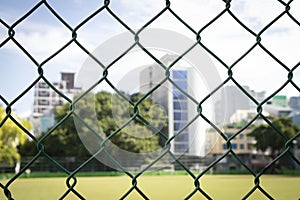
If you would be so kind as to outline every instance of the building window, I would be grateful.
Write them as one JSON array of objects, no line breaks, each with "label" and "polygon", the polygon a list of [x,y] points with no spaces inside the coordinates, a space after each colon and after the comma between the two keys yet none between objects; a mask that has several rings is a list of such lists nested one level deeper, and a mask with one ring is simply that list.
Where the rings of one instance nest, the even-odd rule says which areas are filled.
[{"label": "building window", "polygon": [[182,121],[186,121],[187,119],[187,113],[185,112],[176,112],[175,110],[174,115],[174,120]]},{"label": "building window", "polygon": [[177,136],[175,137],[175,141],[178,142],[188,142],[189,140],[189,136],[187,132],[183,132],[181,133]]},{"label": "building window", "polygon": [[240,149],[245,149],[245,145],[244,144],[240,144]]},{"label": "building window", "polygon": [[173,102],[173,106],[174,110],[187,110],[187,102],[186,101],[182,101],[176,100]]},{"label": "building window", "polygon": [[188,152],[188,148],[190,146],[186,143],[179,144],[181,143],[177,144],[175,142],[174,148],[175,146],[175,152],[177,153],[181,153]]},{"label": "building window", "polygon": [[187,82],[184,80],[180,81],[175,81],[175,84],[181,88],[182,90],[187,91]]},{"label": "building window", "polygon": [[40,99],[39,101],[38,99],[38,104],[41,105],[49,105],[49,101],[44,99]]},{"label": "building window", "polygon": [[187,71],[181,70],[177,70],[173,71],[173,78],[176,79],[186,79],[187,77]]},{"label": "building window", "polygon": [[245,138],[244,137],[244,134],[240,134],[239,137],[241,139]]},{"label": "building window", "polygon": [[176,110],[180,110],[181,108],[180,103],[178,101],[174,101],[173,104],[173,109]]},{"label": "building window", "polygon": [[58,105],[62,106],[63,105],[63,101],[61,100],[60,99]]},{"label": "building window", "polygon": [[49,88],[49,86],[44,82],[39,82],[38,85],[39,88]]},{"label": "building window", "polygon": [[187,99],[186,95],[180,91],[176,88],[174,86],[173,94],[173,98],[176,99],[180,99],[178,100],[185,99],[183,100]]},{"label": "building window", "polygon": [[172,94],[174,95],[174,99],[185,100],[187,100],[187,96],[182,93],[178,95]]},{"label": "building window", "polygon": [[[232,150],[236,150],[237,148],[237,144],[235,143],[233,143],[231,144]],[[225,144],[223,144],[223,149],[226,150],[227,149],[227,145]]]},{"label": "building window", "polygon": [[174,112],[174,120],[181,120],[181,112]]},{"label": "building window", "polygon": [[43,91],[39,91],[38,94],[40,96],[47,97],[51,96],[50,95],[49,91],[41,90]]},{"label": "building window", "polygon": [[48,109],[46,108],[38,108],[38,113],[42,113],[46,110]]},{"label": "building window", "polygon": [[233,150],[237,149],[237,144],[236,143],[232,143],[232,148]]},{"label": "building window", "polygon": [[181,128],[180,123],[174,123],[174,131],[177,131]]}]

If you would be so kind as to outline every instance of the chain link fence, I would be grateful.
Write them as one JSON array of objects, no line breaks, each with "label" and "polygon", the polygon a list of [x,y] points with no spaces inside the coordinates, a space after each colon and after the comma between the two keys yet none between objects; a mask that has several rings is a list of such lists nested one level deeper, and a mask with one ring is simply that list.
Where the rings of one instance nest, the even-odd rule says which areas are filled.
[{"label": "chain link fence", "polygon": [[[167,155],[171,157],[182,170],[185,170],[188,175],[194,182],[194,190],[185,197],[189,199],[199,192],[207,199],[213,199],[206,191],[201,183],[201,179],[215,166],[230,155],[245,168],[248,173],[253,177],[254,185],[242,199],[246,199],[258,190],[268,199],[275,199],[261,185],[261,177],[285,155],[289,155],[294,161],[296,165],[300,165],[299,159],[295,157],[292,151],[293,142],[300,136],[299,132],[291,138],[287,138],[283,133],[274,126],[268,117],[263,114],[264,105],[288,85],[293,87],[300,93],[300,89],[293,78],[293,74],[299,66],[300,62],[293,66],[288,66],[263,45],[264,38],[263,34],[279,20],[284,17],[289,19],[293,23],[300,28],[300,23],[290,12],[293,5],[293,1],[274,0],[282,10],[278,15],[265,26],[258,31],[254,31],[244,23],[232,12],[231,7],[235,2],[230,0],[223,0],[224,8],[219,14],[215,16],[205,25],[198,30],[193,29],[179,14],[172,10],[172,1],[168,0],[158,13],[152,15],[155,16],[146,23],[138,30],[134,30],[119,16],[111,8],[111,1],[107,0],[95,11],[77,25],[73,26],[67,23],[63,18],[46,0],[42,0],[32,7],[27,13],[11,24],[0,18],[1,28],[6,30],[8,34],[4,40],[0,43],[1,48],[9,43],[13,43],[37,68],[38,76],[33,82],[12,101],[8,101],[5,97],[1,95],[1,104],[5,106],[6,115],[2,121],[0,126],[3,126],[8,120],[12,120],[28,137],[36,143],[38,153],[22,167],[20,171],[5,183],[0,183],[0,185],[7,199],[13,199],[14,194],[10,189],[12,184],[18,180],[22,174],[42,158],[53,164],[60,171],[67,175],[66,182],[67,190],[61,195],[60,199],[65,199],[71,192],[80,199],[85,199],[84,195],[75,189],[76,184],[81,181],[76,176],[85,166],[94,161],[96,156],[101,153],[106,154],[107,158],[120,170],[132,180],[132,186],[128,191],[124,191],[124,195],[120,199],[126,199],[132,192],[136,191],[142,199],[150,199],[139,186],[138,179],[148,170]],[[197,104],[197,114],[196,118],[200,118],[208,123],[211,128],[215,130],[226,143],[227,149],[223,155],[213,160],[201,173],[196,174],[171,152],[171,146],[172,142],[179,134],[169,138],[149,123],[138,110],[138,106],[142,102],[161,86],[165,82],[170,82],[186,96],[190,100]],[[55,129],[61,125],[66,120],[72,116],[80,121],[80,117],[73,111],[77,102],[84,97],[90,91],[101,84],[108,84],[118,94],[131,105],[135,113],[130,120],[109,136],[105,138],[101,138],[101,145],[97,152],[83,162],[75,169],[70,171],[53,157],[49,156],[44,149],[44,145]],[[66,50],[71,45],[75,45],[81,49],[88,57],[97,63],[103,70],[103,76],[95,84],[82,94],[75,100],[70,99],[55,86],[44,73],[44,65]],[[23,126],[18,121],[12,114],[12,107],[42,80],[58,94],[71,104],[69,111],[63,119],[55,124],[42,138],[38,138]],[[105,149],[106,143],[131,122],[137,118],[145,124],[155,130],[164,143],[163,151],[149,164],[142,169],[135,173],[128,170],[117,160],[114,159]],[[110,68],[120,59],[128,53],[136,45],[156,62],[165,71],[165,76],[161,83],[156,85],[136,102],[130,101],[118,88],[113,85],[107,77],[110,72]],[[224,68],[225,68],[228,74],[227,78],[202,99],[195,99],[191,96],[172,80],[170,73],[173,66],[182,59],[197,45],[200,46]],[[115,58],[109,65],[105,65],[83,44],[77,39],[78,31],[87,23],[98,15],[104,12],[108,14],[131,34],[134,41],[131,47],[125,51],[120,56]],[[16,39],[17,29],[21,24],[41,7],[48,10],[65,28],[70,34],[70,38],[68,42],[64,44],[55,52],[41,62],[38,62],[36,58]],[[256,106],[256,113],[251,120],[230,137],[216,124],[210,120],[202,111],[205,103],[226,84],[230,82],[235,84]],[[288,75],[286,80],[280,87],[261,102],[254,98],[234,77],[235,66],[250,54],[255,49],[260,49],[281,66]],[[148,28],[153,22],[158,21],[160,17],[166,13],[170,14],[190,32],[195,37],[194,44],[187,51],[180,55],[168,65],[162,62],[146,48],[140,42],[140,34]],[[279,134],[285,142],[284,150],[274,159],[266,165],[258,172],[255,171],[236,154],[231,142],[245,130],[253,124],[258,118],[262,119]],[[250,37],[256,40],[248,50],[244,52],[240,52],[240,56],[234,63],[230,65],[225,62],[207,45],[202,41],[206,38],[201,34],[215,24],[224,15],[228,15],[242,28],[249,33]],[[192,121],[182,128],[182,131],[193,122]],[[2,66],[2,72],[4,67],[9,67],[13,68],[13,66]],[[9,87],[9,84],[1,87]]]}]

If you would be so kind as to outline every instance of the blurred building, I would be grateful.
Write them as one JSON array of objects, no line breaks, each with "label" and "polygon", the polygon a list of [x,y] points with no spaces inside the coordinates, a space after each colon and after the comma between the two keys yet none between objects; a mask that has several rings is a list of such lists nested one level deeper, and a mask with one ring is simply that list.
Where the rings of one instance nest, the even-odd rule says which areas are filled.
[{"label": "blurred building", "polygon": [[[230,118],[230,124],[245,124],[249,122],[256,117],[257,113],[258,114],[256,110],[239,110],[239,109],[234,112],[234,113]],[[265,123],[263,119],[259,118],[252,123],[252,124],[257,125],[261,125],[259,124]],[[269,113],[264,111],[262,111],[262,113],[265,117],[269,117]]]},{"label": "blurred building", "polygon": [[[222,126],[230,123],[230,120],[233,114],[238,110],[252,110],[256,111],[257,105],[247,96],[241,90],[241,89],[234,85],[230,85],[232,86],[225,86],[221,91],[221,99],[217,102],[215,106],[215,110],[216,118],[215,123]],[[260,92],[256,92],[253,90],[249,90],[251,89],[247,86],[243,86],[244,89],[255,99],[259,102],[263,101],[265,97],[265,93],[264,91]]]},{"label": "blurred building", "polygon": [[[34,98],[33,111],[31,121],[34,127],[34,134],[38,135],[46,131],[55,124],[54,113],[55,109],[60,108],[63,104],[67,102],[65,98],[64,98],[59,94],[44,81],[40,80],[34,87]],[[81,88],[75,87],[74,82],[75,77],[75,73],[63,72],[61,74],[61,79],[59,82],[55,82],[51,83],[54,87],[70,99],[73,99],[73,95],[81,91]]]},{"label": "blurred building", "polygon": [[272,99],[272,105],[280,107],[286,107],[288,106],[288,102],[287,97],[286,95],[275,95]]},{"label": "blurred building", "polygon": [[[240,159],[248,166],[255,168],[260,168],[258,167],[264,166],[271,160],[268,158],[269,152],[265,152],[257,151],[254,146],[256,142],[254,138],[248,136],[252,129],[248,128],[243,131],[239,133],[241,127],[229,126],[224,126],[222,130],[221,130],[227,138],[225,140],[215,129],[210,129],[206,131],[206,145],[205,150],[208,157],[213,157],[213,161],[219,158],[228,152],[229,147],[226,140],[230,138],[231,148],[238,157]],[[244,170],[243,166],[230,152],[226,157],[221,160],[214,168],[216,170]]]},{"label": "blurred building", "polygon": [[292,112],[291,112],[290,116],[292,119],[294,124],[299,125],[300,125],[300,96],[296,97],[291,97],[289,100],[289,104],[288,102],[290,109],[291,107]]},{"label": "blurred building", "polygon": [[267,104],[263,106],[263,110],[267,112],[272,116],[279,117],[287,117],[292,113],[292,109],[288,107],[284,107],[278,106],[271,104]]},{"label": "blurred building", "polygon": [[267,112],[272,116],[277,117],[288,117],[291,115],[292,111],[292,110],[288,105],[288,101],[286,96],[284,95],[275,95],[270,102],[269,102],[263,106],[263,110]]},{"label": "blurred building", "polygon": [[[200,123],[200,119],[196,119],[192,124],[188,124],[197,114],[197,104],[191,100],[185,92],[198,100],[201,83],[199,78],[195,69],[189,66],[174,65],[170,71],[170,75],[169,80],[161,84],[165,77],[165,71],[159,64],[155,64],[146,67],[140,74],[140,92],[145,94],[152,90],[157,85],[161,86],[150,94],[151,99],[162,107],[168,113],[168,137],[170,138],[177,134],[179,134],[171,141],[171,151],[175,154],[183,154],[193,156],[201,156],[204,152],[204,144],[205,130]],[[177,57],[170,55],[165,55],[160,61],[167,66]]]},{"label": "blurred building", "polygon": [[288,105],[289,105],[291,109],[296,110],[300,110],[300,96],[292,96],[294,97],[290,97]]}]

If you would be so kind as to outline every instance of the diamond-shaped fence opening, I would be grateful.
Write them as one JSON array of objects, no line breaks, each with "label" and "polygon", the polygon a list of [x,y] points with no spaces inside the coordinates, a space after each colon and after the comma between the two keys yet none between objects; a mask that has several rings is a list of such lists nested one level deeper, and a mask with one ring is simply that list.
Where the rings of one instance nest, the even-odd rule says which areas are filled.
[{"label": "diamond-shaped fence opening", "polygon": [[[65,28],[64,24],[62,24],[45,6],[41,6],[36,9],[33,13],[25,18],[13,28],[15,32],[14,38],[37,60],[41,62],[47,58],[47,57],[55,52],[59,49],[70,40],[71,31]],[[49,23],[44,25],[40,25],[30,24],[33,20],[31,19],[42,18]],[[41,45],[41,42],[49,43],[49,45]],[[50,42],[55,41],[57,42]]]},{"label": "diamond-shaped fence opening", "polygon": [[[1,198],[12,199],[26,199],[26,191],[39,186],[32,180],[22,178],[33,176],[37,172],[63,177],[58,191],[50,190],[57,184],[54,179],[45,182],[46,198],[73,199],[92,199],[99,195],[104,199],[114,198],[129,199],[192,199],[196,198],[221,199],[299,198],[299,191],[291,186],[299,184],[299,177],[291,177],[284,179],[291,184],[284,187],[278,177],[265,175],[276,171],[282,162],[282,170],[299,175],[300,164],[299,155],[300,134],[299,127],[294,125],[286,117],[281,121],[272,116],[289,117],[296,123],[300,124],[300,97],[291,97],[289,106],[286,95],[280,95],[285,91],[292,91],[299,94],[299,60],[295,51],[299,39],[300,23],[296,1],[235,2],[230,0],[213,3],[209,8],[214,8],[214,16],[210,13],[205,16],[205,2],[180,2],[167,0],[152,7],[152,3],[116,1],[106,0],[102,3],[95,3],[93,7],[84,7],[89,2],[73,1],[68,11],[68,3],[42,0],[25,11],[19,7],[28,7],[25,2],[15,5],[8,3],[0,13],[4,15],[1,19],[0,56],[3,76],[1,93],[0,132],[0,168],[4,173],[0,185],[2,191]],[[26,103],[33,101],[33,113],[29,118],[33,126],[15,115],[15,108]],[[61,72],[61,81],[53,81],[52,72],[60,73],[66,65],[73,65],[80,74],[76,84],[73,72]],[[169,38],[164,35],[166,31],[150,32],[153,27],[161,27],[175,27]],[[239,180],[233,181],[232,176],[210,176],[214,173],[243,173],[249,176],[237,176]],[[183,30],[193,37],[183,44],[179,35],[173,32]],[[99,40],[110,37],[99,49],[93,50]],[[112,184],[107,184],[100,174],[111,175]],[[245,85],[260,83],[257,93]],[[176,180],[170,176],[146,176],[150,173],[175,175]],[[270,146],[260,146],[254,136]],[[116,37],[114,33],[124,30],[128,33]],[[18,152],[23,150],[27,156],[21,159]],[[144,59],[134,55],[137,51],[142,52]],[[28,71],[27,66],[35,68],[34,75]],[[170,24],[170,16],[179,26]],[[36,191],[30,198],[37,197],[40,191]],[[15,168],[10,165],[11,159],[16,162]],[[194,54],[199,47],[204,53]],[[27,143],[23,144],[25,140],[20,135],[27,135]],[[34,89],[34,99],[28,96]],[[197,6],[201,7],[203,13],[197,11]],[[25,59],[18,59],[20,52]],[[80,60],[84,66],[79,70]],[[129,54],[135,59],[126,59]],[[203,61],[206,57],[214,61]],[[6,78],[15,74],[17,78]],[[209,86],[205,91],[201,85]],[[128,67],[141,64],[138,68]],[[95,177],[87,180],[86,175]],[[101,171],[114,171],[107,174]],[[283,197],[284,189],[288,195]],[[268,139],[263,136],[272,134]],[[83,63],[83,54],[87,59]],[[90,181],[93,188],[87,186]],[[106,188],[97,188],[98,184]],[[69,156],[60,157],[61,153]],[[19,88],[23,89],[15,95]],[[217,192],[224,187],[223,192]]]}]

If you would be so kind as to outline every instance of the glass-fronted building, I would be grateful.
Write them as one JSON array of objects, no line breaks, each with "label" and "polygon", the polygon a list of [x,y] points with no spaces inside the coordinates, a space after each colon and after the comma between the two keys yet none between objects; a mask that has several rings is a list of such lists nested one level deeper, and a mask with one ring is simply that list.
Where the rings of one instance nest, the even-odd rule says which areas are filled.
[{"label": "glass-fronted building", "polygon": [[[178,134],[179,135],[174,138],[174,151],[180,153],[188,152],[189,148],[189,135],[188,126],[187,128],[183,127],[188,123],[188,100],[186,95],[181,91],[179,90],[187,91],[187,85],[188,87],[187,78],[187,71],[185,70],[175,70],[173,71],[172,72],[172,79],[173,81],[176,85],[172,85],[173,95],[172,102],[173,100],[173,118],[174,134]],[[177,86],[181,89],[179,89],[175,86]]]},{"label": "glass-fronted building", "polygon": [[[191,96],[195,99],[201,99],[200,94],[202,85],[201,80],[195,69],[190,66],[179,64],[173,67],[170,71],[170,75],[169,79],[160,85],[161,86],[150,94],[153,101],[163,108],[168,115],[168,137],[170,138],[174,137],[171,143],[171,151],[177,155],[204,156],[205,129],[198,113],[198,104],[191,100]],[[145,94],[167,77],[166,76],[166,70],[157,64],[148,66],[140,72],[140,92]],[[166,55],[160,60],[166,65],[170,64],[175,59],[170,55]]]}]

